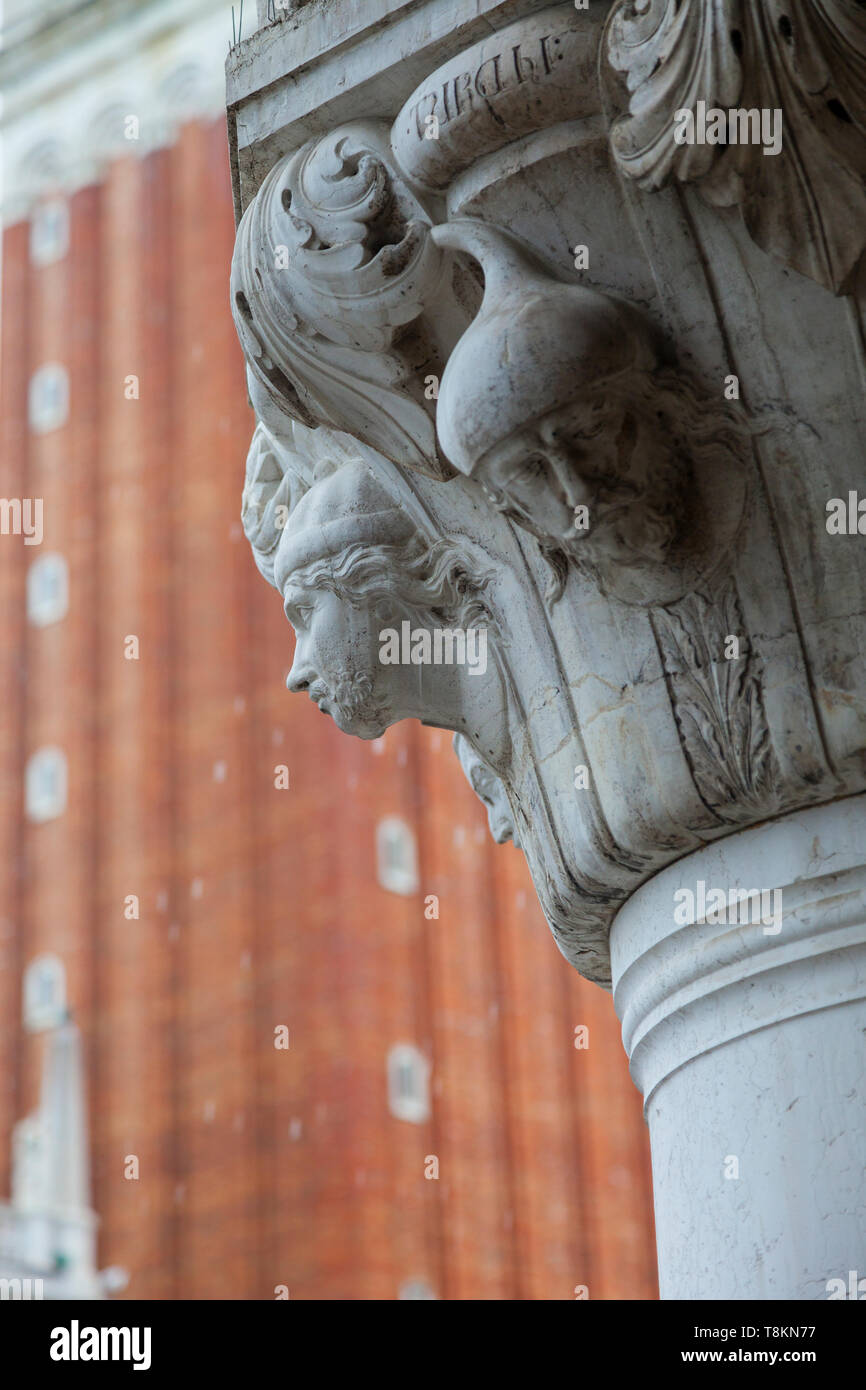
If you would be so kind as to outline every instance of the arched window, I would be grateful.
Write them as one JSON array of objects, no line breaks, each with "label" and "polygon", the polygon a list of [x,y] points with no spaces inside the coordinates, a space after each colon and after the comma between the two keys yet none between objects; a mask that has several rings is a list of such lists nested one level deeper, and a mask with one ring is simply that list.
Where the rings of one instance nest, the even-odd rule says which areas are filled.
[{"label": "arched window", "polygon": [[397,1298],[401,1301],[423,1301],[437,1300],[437,1296],[430,1285],[424,1279],[413,1279],[402,1282]]},{"label": "arched window", "polygon": [[69,383],[67,369],[59,363],[46,363],[35,371],[30,379],[28,399],[28,416],[31,429],[34,433],[47,433],[64,425],[68,417],[69,407]]},{"label": "arched window", "polygon": [[418,890],[418,880],[417,857],[415,838],[409,826],[398,817],[388,817],[379,822],[376,829],[377,867],[379,883],[389,891],[408,896]]},{"label": "arched window", "polygon": [[412,1044],[401,1043],[393,1046],[388,1053],[387,1063],[388,1103],[391,1114],[396,1118],[413,1123],[422,1123],[430,1117],[430,1064],[422,1052]]},{"label": "arched window", "polygon": [[65,755],[61,749],[47,746],[40,749],[32,755],[27,764],[25,776],[25,802],[27,815],[30,820],[39,823],[51,820],[63,814],[67,801],[67,764]]},{"label": "arched window", "polygon": [[30,566],[27,576],[27,617],[33,625],[41,627],[62,620],[68,609],[68,567],[64,557],[57,553],[45,553],[37,558]]},{"label": "arched window", "polygon": [[62,259],[67,253],[69,246],[69,213],[67,201],[58,197],[51,197],[38,202],[31,214],[30,231],[30,261],[37,266],[46,266]]}]

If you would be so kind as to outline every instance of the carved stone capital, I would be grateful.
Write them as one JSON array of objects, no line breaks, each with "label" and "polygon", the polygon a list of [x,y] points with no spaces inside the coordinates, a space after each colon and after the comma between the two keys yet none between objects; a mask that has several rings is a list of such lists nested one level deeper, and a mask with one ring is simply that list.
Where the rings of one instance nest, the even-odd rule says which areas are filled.
[{"label": "carved stone capital", "polygon": [[[525,854],[558,946],[590,979],[609,984],[608,926],[621,905],[660,868],[735,829],[866,787],[859,634],[841,622],[866,606],[862,558],[825,549],[823,493],[845,488],[853,432],[835,423],[832,481],[818,482],[810,441],[830,426],[800,377],[804,346],[772,338],[778,379],[748,399],[736,370],[762,329],[741,327],[711,279],[719,229],[677,217],[663,197],[635,204],[630,179],[654,189],[671,177],[734,189],[759,241],[767,227],[772,159],[752,151],[682,151],[672,139],[672,103],[763,97],[755,44],[826,107],[830,86],[805,73],[801,39],[813,25],[841,93],[859,23],[840,0],[790,12],[798,43],[769,23],[770,6],[740,4],[741,46],[728,0],[676,7],[650,1],[608,8],[538,7],[440,59],[426,78],[400,91],[392,69],[377,104],[394,122],[351,119],[312,137],[304,122],[259,181],[240,222],[232,278],[233,306],[259,422],[248,459],[243,522],[261,572],[280,592],[298,638],[289,689],[307,692],[347,732],[369,739],[403,717],[454,730],[463,770],[489,808],[497,839],[511,833]],[[828,202],[806,237],[836,288],[852,275],[860,252]],[[603,112],[617,94],[605,53],[627,76],[633,108],[614,129],[615,165]],[[852,584],[831,610],[818,572],[836,556]],[[765,258],[741,272],[741,307],[775,269]],[[784,515],[793,487],[809,534],[801,544]],[[830,108],[816,128],[821,139],[840,117]]]}]

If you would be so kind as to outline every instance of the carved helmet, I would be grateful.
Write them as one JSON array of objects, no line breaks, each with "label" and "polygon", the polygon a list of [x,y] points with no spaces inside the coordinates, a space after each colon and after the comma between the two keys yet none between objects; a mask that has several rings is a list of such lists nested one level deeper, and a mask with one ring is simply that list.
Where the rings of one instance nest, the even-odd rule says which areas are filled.
[{"label": "carved helmet", "polygon": [[417,535],[416,527],[406,512],[378,480],[367,463],[359,459],[344,465],[314,484],[303,496],[291,514],[277,550],[274,563],[274,583],[282,590],[290,576],[320,560],[337,559],[353,544],[370,545],[403,545]]},{"label": "carved helmet", "polygon": [[438,245],[466,252],[479,262],[485,274],[485,292],[479,312],[452,352],[440,384],[436,424],[440,444],[450,462],[466,475],[471,475],[482,458],[503,440],[544,417],[573,405],[588,387],[637,370],[651,370],[660,361],[651,327],[631,306],[592,289],[559,280],[535,256],[501,230],[466,218],[436,228],[432,234]]}]

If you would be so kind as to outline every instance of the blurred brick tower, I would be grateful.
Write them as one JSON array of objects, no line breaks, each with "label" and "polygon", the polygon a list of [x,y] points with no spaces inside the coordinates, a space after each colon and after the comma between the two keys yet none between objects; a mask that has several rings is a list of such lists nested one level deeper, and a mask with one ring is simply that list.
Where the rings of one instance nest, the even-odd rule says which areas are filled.
[{"label": "blurred brick tower", "polygon": [[[125,1268],[132,1298],[569,1299],[584,1285],[591,1299],[656,1297],[646,1130],[609,997],[581,980],[554,949],[519,850],[495,844],[445,734],[404,723],[373,745],[349,739],[283,686],[293,643],[277,597],[257,574],[238,521],[244,459],[254,422],[237,387],[243,370],[226,301],[233,223],[222,99],[222,62],[231,31],[231,6],[150,4],[7,3],[0,73],[4,166],[0,494],[44,501],[42,546],[0,534],[0,1197],[9,1193],[13,1127],[36,1106],[45,1038],[22,1024],[22,992],[67,995],[85,1046],[93,1206],[99,1218],[99,1264]],[[438,896],[438,918],[424,915],[429,895]]]}]

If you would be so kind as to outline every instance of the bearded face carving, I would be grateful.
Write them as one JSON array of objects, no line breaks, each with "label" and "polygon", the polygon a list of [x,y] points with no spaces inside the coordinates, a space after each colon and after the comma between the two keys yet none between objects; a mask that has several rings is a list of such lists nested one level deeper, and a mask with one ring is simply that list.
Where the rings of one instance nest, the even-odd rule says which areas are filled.
[{"label": "bearded face carving", "polygon": [[391,722],[392,698],[381,689],[381,673],[377,671],[374,624],[370,606],[344,602],[333,590],[318,584],[315,576],[310,574],[290,579],[283,590],[285,611],[296,635],[295,656],[286,686],[292,692],[306,692],[322,712],[331,716],[342,731],[367,740],[380,737]]},{"label": "bearded face carving", "polygon": [[346,732],[367,740],[379,737],[390,724],[412,717],[453,730],[484,723],[493,742],[502,706],[501,677],[494,662],[460,664],[461,644],[447,644],[444,660],[385,660],[386,634],[405,626],[416,635],[477,631],[490,622],[483,598],[484,579],[469,573],[464,555],[448,540],[427,540],[366,465],[356,459],[315,482],[295,506],[275,554],[272,583],[283,593],[285,612],[296,633],[295,657],[287,682],[289,690],[305,693]]},{"label": "bearded face carving", "polygon": [[636,374],[626,383],[612,382],[589,391],[581,399],[526,426],[498,444],[479,460],[474,474],[491,503],[536,537],[545,549],[561,552],[579,566],[663,564],[675,541],[682,514],[677,486],[684,463],[673,451],[670,433],[663,438],[658,409],[647,410],[641,398],[658,394],[647,374]]},{"label": "bearded face carving", "polygon": [[473,257],[484,271],[485,293],[479,313],[450,356],[440,387],[437,424],[441,447],[452,464],[479,485],[490,503],[538,540],[549,559],[578,567],[614,595],[636,602],[667,600],[694,583],[697,556],[689,556],[691,522],[701,508],[718,518],[712,502],[713,476],[727,468],[735,505],[725,510],[738,518],[739,465],[732,420],[718,404],[704,399],[684,374],[673,369],[645,318],[629,305],[593,290],[562,281],[501,229],[465,219],[433,229],[436,244]]}]

